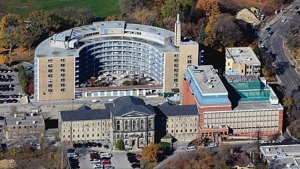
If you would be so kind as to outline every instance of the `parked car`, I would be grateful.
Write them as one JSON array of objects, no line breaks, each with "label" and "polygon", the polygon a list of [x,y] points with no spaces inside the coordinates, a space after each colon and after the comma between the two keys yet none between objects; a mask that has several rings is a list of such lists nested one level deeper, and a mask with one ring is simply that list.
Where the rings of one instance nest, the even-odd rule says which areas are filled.
[{"label": "parked car", "polygon": [[109,149],[109,146],[107,145],[102,146],[106,149]]},{"label": "parked car", "polygon": [[186,151],[190,152],[191,151],[195,151],[196,149],[196,147],[194,146],[190,146],[186,148]]},{"label": "parked car", "polygon": [[218,147],[218,144],[216,143],[210,143],[208,146],[208,147],[213,148],[214,147]]},{"label": "parked car", "polygon": [[101,153],[100,156],[102,158],[108,158],[112,157],[112,154],[108,153]]}]

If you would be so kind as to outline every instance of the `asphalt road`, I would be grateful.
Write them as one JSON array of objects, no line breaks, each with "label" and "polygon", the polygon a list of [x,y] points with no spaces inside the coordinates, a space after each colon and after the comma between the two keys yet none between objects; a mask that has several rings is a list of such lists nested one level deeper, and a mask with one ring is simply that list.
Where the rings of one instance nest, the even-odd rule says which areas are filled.
[{"label": "asphalt road", "polygon": [[[273,20],[262,29],[259,39],[265,46],[272,55],[275,60],[274,62],[277,68],[277,72],[280,79],[285,87],[285,95],[291,96],[294,90],[297,90],[300,83],[300,77],[292,67],[289,59],[285,50],[285,38],[289,32],[290,26],[291,24],[298,25],[300,24],[300,17],[295,11],[291,11],[287,10],[285,13],[281,13],[276,16]],[[300,1],[295,1],[288,7],[293,9],[297,6],[300,6]],[[265,31],[267,27],[271,27],[272,32],[275,32],[269,37],[266,31]],[[287,18],[283,23],[282,18]]]}]

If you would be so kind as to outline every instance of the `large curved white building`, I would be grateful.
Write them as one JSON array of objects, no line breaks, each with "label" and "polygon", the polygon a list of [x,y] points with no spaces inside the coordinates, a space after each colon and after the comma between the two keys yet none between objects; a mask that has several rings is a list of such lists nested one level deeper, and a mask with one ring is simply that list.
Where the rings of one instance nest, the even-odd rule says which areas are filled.
[{"label": "large curved white building", "polygon": [[[42,42],[36,49],[34,65],[35,71],[34,76],[35,100],[62,100],[75,99],[75,91],[82,92],[81,84],[91,77],[107,73],[120,74],[134,74],[138,75],[142,74],[155,80],[162,85],[150,86],[164,93],[180,91],[182,85],[183,75],[189,65],[198,65],[198,43],[181,37],[179,15],[177,21],[175,24],[175,33],[171,31],[156,27],[137,24],[130,24],[123,21],[114,21],[96,22],[92,24],[74,28],[54,35],[50,38]],[[127,88],[115,90],[100,89],[93,88],[90,95],[85,92],[87,96],[110,96],[133,95],[138,95]]]}]

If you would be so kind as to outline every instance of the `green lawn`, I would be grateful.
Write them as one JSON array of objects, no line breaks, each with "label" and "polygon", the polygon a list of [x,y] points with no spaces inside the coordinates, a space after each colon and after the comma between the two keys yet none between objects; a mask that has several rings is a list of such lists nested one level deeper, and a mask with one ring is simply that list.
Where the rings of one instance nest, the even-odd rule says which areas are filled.
[{"label": "green lawn", "polygon": [[16,13],[21,15],[26,19],[31,12],[35,10],[49,10],[67,7],[86,8],[90,9],[94,13],[96,17],[103,18],[109,16],[109,15],[118,14],[120,13],[118,0],[0,0],[0,18],[1,18],[7,13]]}]

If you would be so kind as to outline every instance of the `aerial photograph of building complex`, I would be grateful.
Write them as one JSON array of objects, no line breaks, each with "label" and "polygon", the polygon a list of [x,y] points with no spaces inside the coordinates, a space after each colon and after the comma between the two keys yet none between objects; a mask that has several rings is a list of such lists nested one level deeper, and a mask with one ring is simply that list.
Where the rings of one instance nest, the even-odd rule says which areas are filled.
[{"label": "aerial photograph of building complex", "polygon": [[154,169],[290,169],[300,169],[299,151],[300,135],[300,8],[300,0],[232,0],[228,1],[216,0],[134,0],[80,1],[76,0],[48,2],[40,1],[0,1],[0,137],[1,145],[0,168],[7,169]]}]

